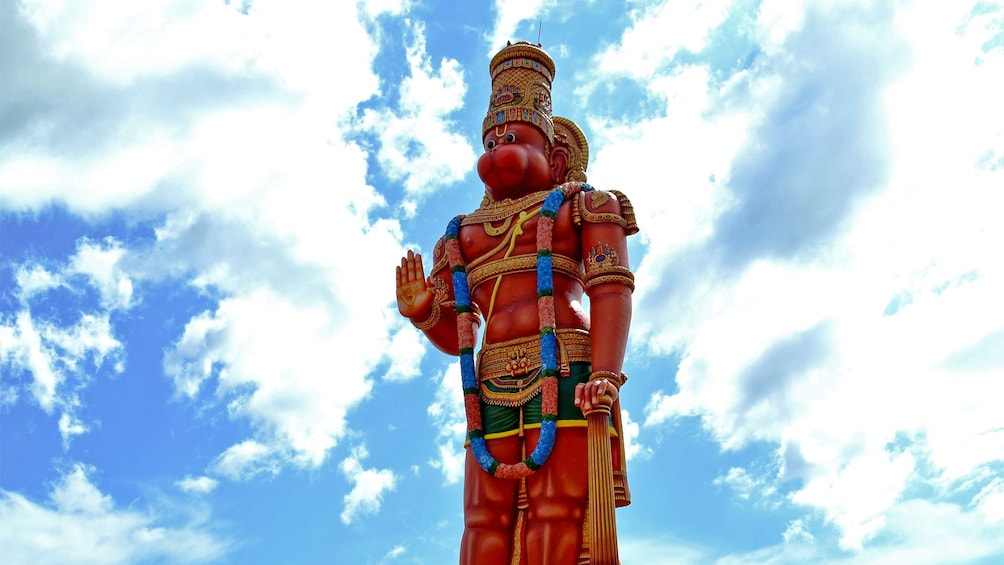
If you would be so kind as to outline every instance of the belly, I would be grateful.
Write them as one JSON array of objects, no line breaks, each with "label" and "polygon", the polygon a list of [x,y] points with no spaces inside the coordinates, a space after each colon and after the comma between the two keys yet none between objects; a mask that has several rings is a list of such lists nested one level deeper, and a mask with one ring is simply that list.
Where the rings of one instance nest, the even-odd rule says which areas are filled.
[{"label": "belly", "polygon": [[[519,273],[504,276],[495,291],[495,281],[489,281],[479,287],[472,296],[486,318],[487,324],[485,336],[488,343],[495,343],[532,335],[539,335],[540,325],[535,273]],[[579,305],[582,293],[581,287],[577,282],[561,280],[565,277],[556,276],[554,283],[554,303],[556,327],[588,329],[588,323]]]}]

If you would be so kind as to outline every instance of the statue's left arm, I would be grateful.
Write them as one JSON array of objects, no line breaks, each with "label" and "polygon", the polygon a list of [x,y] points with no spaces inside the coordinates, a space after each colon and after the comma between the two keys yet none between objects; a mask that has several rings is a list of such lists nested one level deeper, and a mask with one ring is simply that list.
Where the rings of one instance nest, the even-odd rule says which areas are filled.
[{"label": "statue's left arm", "polygon": [[596,191],[581,194],[573,204],[573,220],[580,225],[582,255],[585,268],[584,284],[590,303],[590,329],[592,376],[589,383],[580,387],[576,394],[576,404],[585,410],[601,396],[607,394],[617,399],[619,386],[623,383],[622,370],[632,313],[632,294],[634,287],[634,277],[628,259],[627,236],[637,232],[630,203],[621,193]]}]

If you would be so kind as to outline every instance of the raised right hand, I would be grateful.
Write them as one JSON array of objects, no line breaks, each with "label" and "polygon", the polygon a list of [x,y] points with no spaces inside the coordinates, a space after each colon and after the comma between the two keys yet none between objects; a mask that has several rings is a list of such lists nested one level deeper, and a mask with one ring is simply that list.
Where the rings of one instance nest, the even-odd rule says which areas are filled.
[{"label": "raised right hand", "polygon": [[401,258],[401,264],[396,268],[397,292],[397,302],[400,313],[406,317],[420,322],[426,319],[431,313],[434,297],[432,286],[425,277],[424,268],[421,255],[409,250],[406,256]]}]

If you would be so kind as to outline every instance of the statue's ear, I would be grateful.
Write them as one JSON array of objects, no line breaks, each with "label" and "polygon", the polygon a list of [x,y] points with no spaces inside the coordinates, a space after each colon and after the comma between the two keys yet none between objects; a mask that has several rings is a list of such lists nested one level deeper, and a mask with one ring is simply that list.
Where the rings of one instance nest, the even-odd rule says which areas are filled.
[{"label": "statue's ear", "polygon": [[555,145],[551,152],[550,160],[551,166],[551,175],[553,184],[560,184],[565,182],[567,171],[568,173],[570,154],[566,148],[559,145]]}]

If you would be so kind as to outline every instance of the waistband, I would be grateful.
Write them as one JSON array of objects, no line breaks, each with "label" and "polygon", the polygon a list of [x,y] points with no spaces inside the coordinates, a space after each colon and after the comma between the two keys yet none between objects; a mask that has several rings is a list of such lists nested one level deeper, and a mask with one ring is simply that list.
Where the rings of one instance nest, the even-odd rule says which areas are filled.
[{"label": "waistband", "polygon": [[[542,367],[540,336],[529,336],[495,344],[484,345],[478,355],[478,368],[479,382],[501,377],[527,375]],[[571,362],[591,362],[590,336],[587,330],[571,328],[560,328],[555,330],[558,346],[558,371],[563,376],[569,376]]]}]

